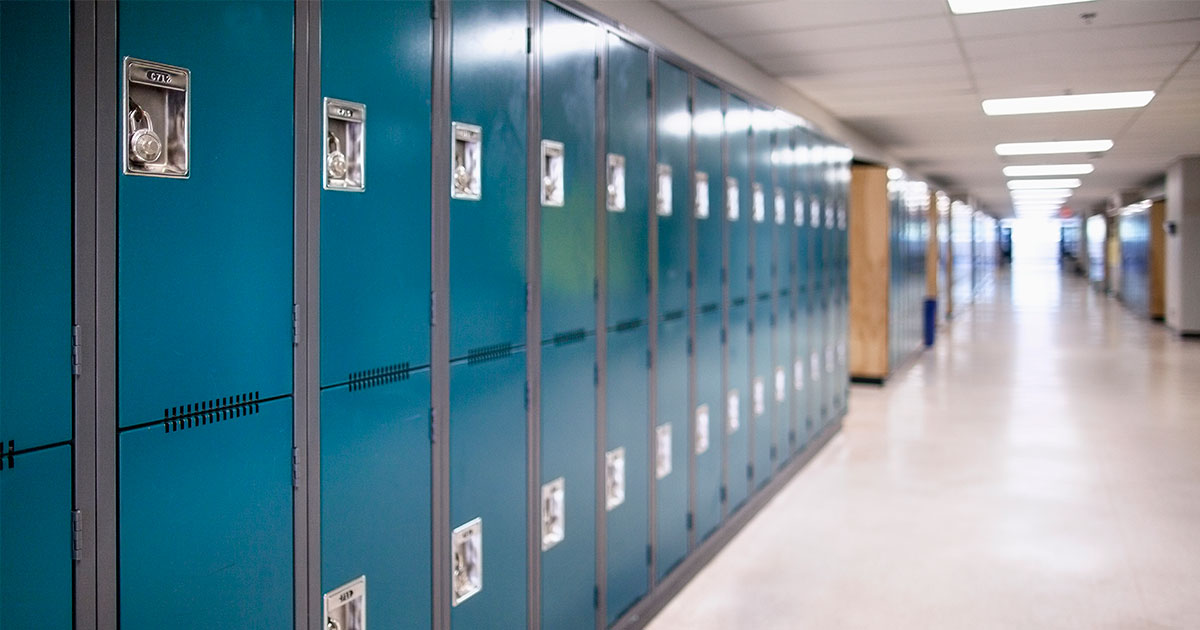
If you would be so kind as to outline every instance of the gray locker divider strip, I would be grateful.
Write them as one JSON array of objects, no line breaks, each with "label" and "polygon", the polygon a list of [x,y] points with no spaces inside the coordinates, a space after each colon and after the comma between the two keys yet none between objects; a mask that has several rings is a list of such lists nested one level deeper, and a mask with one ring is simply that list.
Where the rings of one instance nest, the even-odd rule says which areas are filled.
[{"label": "gray locker divider strip", "polygon": [[294,417],[293,435],[295,478],[293,495],[294,523],[294,626],[298,629],[321,626],[320,459],[319,317],[320,313],[320,183],[315,174],[321,172],[320,126],[322,113],[319,105],[321,58],[321,2],[317,1],[295,3],[294,37],[294,295],[296,314],[297,343],[294,349],[293,411]]},{"label": "gray locker divider strip", "polygon": [[94,630],[96,626],[97,567],[96,562],[96,501],[97,497],[96,474],[96,316],[97,263],[96,254],[96,125],[96,7],[93,2],[71,4],[71,23],[73,78],[73,128],[72,205],[74,241],[73,322],[75,328],[78,368],[74,381],[73,509],[79,512],[77,543],[81,549],[74,563],[74,627],[78,630]]},{"label": "gray locker divider strip", "polygon": [[636,630],[644,627],[718,554],[791,480],[800,471],[839,433],[842,427],[842,419],[838,418],[826,427],[791,461],[769,482],[748,498],[741,508],[728,519],[707,539],[696,548],[654,589],[613,624],[612,630]]},{"label": "gray locker divider strip", "polygon": [[[687,205],[684,209],[688,228],[688,271],[687,294],[688,303],[687,316],[688,329],[687,386],[688,413],[685,424],[687,428],[688,518],[688,547],[689,553],[695,549],[696,537],[694,524],[696,501],[695,421],[694,416],[697,405],[697,371],[695,346],[697,319],[697,308],[696,285],[698,257],[697,248],[698,223],[695,214],[695,178],[697,155],[694,125],[689,125],[688,161],[689,159]],[[691,116],[695,115],[694,106],[697,80],[693,75],[688,78],[688,109]]]},{"label": "gray locker divider strip", "polygon": [[647,100],[648,114],[649,158],[647,164],[649,181],[647,206],[648,236],[648,267],[647,272],[649,280],[648,317],[650,363],[649,369],[647,441],[648,517],[648,541],[650,552],[647,581],[648,587],[653,587],[657,573],[657,508],[656,442],[658,383],[657,379],[659,310],[657,301],[659,293],[658,263],[659,249],[658,239],[657,202],[658,187],[657,166],[658,162],[656,109],[658,96],[657,81],[657,57],[651,47],[647,55],[651,97]]},{"label": "gray locker divider strip", "polygon": [[[721,511],[723,522],[729,512],[728,499],[729,472],[728,468],[729,434],[727,430],[728,422],[728,394],[730,385],[728,339],[730,292],[729,284],[730,242],[732,229],[724,202],[719,209],[714,210],[722,225],[722,245],[721,328],[722,332],[721,365],[721,420],[718,431],[721,436],[721,464],[722,470]],[[722,175],[718,185],[722,191],[720,199],[724,200],[728,198],[725,189],[725,183],[730,174],[728,134],[721,133]],[[723,118],[727,115],[729,106],[729,92],[723,89],[721,96],[721,107]]]},{"label": "gray locker divider strip", "polygon": [[449,475],[449,444],[447,426],[449,407],[449,312],[448,306],[449,278],[449,205],[450,175],[446,167],[450,162],[450,63],[451,13],[449,0],[433,0],[433,19],[431,149],[431,322],[431,434],[432,441],[431,474],[431,528],[432,630],[448,630],[450,626],[451,537]]},{"label": "gray locker divider strip", "polygon": [[527,585],[528,627],[532,630],[540,629],[541,595],[541,430],[540,426],[541,376],[542,323],[541,318],[541,131],[541,0],[528,0],[529,33],[528,64],[527,152],[526,221],[526,273],[527,279],[526,322],[526,379],[528,391],[527,420],[527,497],[528,507],[527,530]]},{"label": "gray locker divider strip", "polygon": [[[750,187],[746,192],[750,203],[747,231],[747,263],[749,267],[749,280],[746,306],[749,331],[746,350],[747,362],[747,383],[753,384],[755,380],[757,355],[756,348],[758,336],[760,332],[760,324],[757,320],[757,296],[761,280],[760,271],[757,267],[757,227],[753,218],[754,208],[753,183],[761,183],[756,177],[756,149],[754,119],[755,110],[751,104],[748,113],[746,135],[747,145],[748,183]],[[747,416],[747,468],[745,480],[747,487],[747,497],[753,494],[757,477],[760,472],[756,468],[756,436],[759,419],[754,415],[753,386],[744,394],[750,399],[750,412]],[[770,190],[763,190],[764,197],[770,194]]]},{"label": "gray locker divider strip", "polygon": [[104,630],[118,628],[117,491],[117,194],[116,190],[118,121],[117,32],[117,6],[115,2],[98,2],[96,6],[95,198],[96,202],[96,339],[95,346],[96,368],[96,552],[97,582],[96,597],[97,627]]},{"label": "gray locker divider strip", "polygon": [[605,454],[607,447],[606,436],[607,328],[606,324],[607,272],[606,196],[600,192],[607,178],[606,163],[607,139],[606,77],[608,62],[608,30],[604,29],[597,52],[596,95],[596,153],[595,160],[597,191],[595,199],[596,300],[596,410],[595,495],[596,541],[596,595],[595,622],[597,630],[603,630],[606,626],[607,572],[606,554],[607,542],[605,496]]}]

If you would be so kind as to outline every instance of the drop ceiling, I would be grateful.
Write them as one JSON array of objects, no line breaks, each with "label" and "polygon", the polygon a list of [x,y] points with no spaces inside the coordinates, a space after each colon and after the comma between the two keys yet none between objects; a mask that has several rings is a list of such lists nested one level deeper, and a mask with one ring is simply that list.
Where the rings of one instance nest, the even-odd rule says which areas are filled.
[{"label": "drop ceiling", "polygon": [[[1011,216],[1012,209],[1002,169],[1005,165],[1091,161],[1095,166],[1067,205],[1082,211],[1101,205],[1115,192],[1137,189],[1161,177],[1168,165],[1179,156],[1200,152],[1200,0],[1109,0],[957,16],[940,0],[656,0],[661,6],[822,105],[921,174],[956,194],[968,194],[996,216]],[[1130,90],[1157,90],[1158,96],[1145,109],[987,117],[980,107],[982,99]],[[1113,138],[1116,147],[1100,155],[998,157],[993,147],[1000,142]]]}]

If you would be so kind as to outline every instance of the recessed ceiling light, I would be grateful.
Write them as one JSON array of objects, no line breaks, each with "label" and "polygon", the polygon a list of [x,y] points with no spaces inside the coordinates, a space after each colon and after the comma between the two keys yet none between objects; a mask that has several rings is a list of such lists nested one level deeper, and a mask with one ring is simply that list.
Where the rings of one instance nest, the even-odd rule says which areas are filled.
[{"label": "recessed ceiling light", "polygon": [[1090,164],[1060,164],[1058,165],[1017,165],[1004,167],[1003,172],[1005,176],[1012,177],[1064,176],[1069,175],[1080,175],[1091,174],[1094,170],[1094,166]]},{"label": "recessed ceiling light", "polygon": [[955,14],[965,14],[1006,10],[1075,3],[1093,1],[1091,0],[947,0],[951,10]]},{"label": "recessed ceiling light", "polygon": [[1108,139],[1088,140],[1037,142],[1005,143],[996,145],[995,150],[997,154],[1002,156],[1070,153],[1088,153],[1103,152],[1109,150],[1113,147],[1113,141]]},{"label": "recessed ceiling light", "polygon": [[1026,179],[1008,180],[1008,186],[1009,190],[1059,188],[1076,188],[1082,185],[1081,179],[1076,178],[1066,178],[1062,179]]},{"label": "recessed ceiling light", "polygon": [[989,116],[1103,110],[1144,107],[1155,97],[1155,91],[1130,91],[1122,92],[1063,95],[1053,96],[991,99],[982,100],[982,109]]},{"label": "recessed ceiling light", "polygon": [[1064,202],[1071,196],[1068,194],[1059,194],[1042,196],[1032,195],[1017,195],[1016,192],[1036,192],[1034,191],[1013,191],[1012,199],[1014,203],[1037,203],[1060,202]]}]

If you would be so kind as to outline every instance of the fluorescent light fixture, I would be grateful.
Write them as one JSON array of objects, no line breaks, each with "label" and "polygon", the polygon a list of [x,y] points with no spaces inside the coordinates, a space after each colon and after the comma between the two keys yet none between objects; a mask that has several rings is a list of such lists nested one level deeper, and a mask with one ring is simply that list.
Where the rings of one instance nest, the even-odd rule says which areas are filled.
[{"label": "fluorescent light fixture", "polygon": [[966,14],[997,11],[1076,3],[1092,1],[1093,0],[948,0],[949,7],[954,14]]},{"label": "fluorescent light fixture", "polygon": [[1082,185],[1081,179],[1076,178],[1066,178],[1062,179],[1017,179],[1008,181],[1008,186],[1009,190],[1041,189],[1076,188]]},{"label": "fluorescent light fixture", "polygon": [[995,152],[1001,156],[1069,153],[1092,153],[1108,151],[1113,147],[1113,141],[1109,139],[1089,140],[1038,142],[1004,143],[996,145]]},{"label": "fluorescent light fixture", "polygon": [[892,168],[887,169],[887,178],[892,181],[899,180],[904,178],[904,173],[902,169],[894,167],[890,167]]},{"label": "fluorescent light fixture", "polygon": [[1003,172],[1005,176],[1012,177],[1066,176],[1071,175],[1080,175],[1091,174],[1094,170],[1094,166],[1090,164],[1060,164],[1058,165],[1017,165],[1004,167]]},{"label": "fluorescent light fixture", "polygon": [[1039,189],[1013,190],[1009,192],[1014,199],[1057,199],[1066,198],[1072,195],[1074,191],[1070,189]]},{"label": "fluorescent light fixture", "polygon": [[1104,110],[1145,107],[1154,97],[1155,91],[1131,91],[1123,92],[1060,95],[1054,96],[988,99],[981,101],[985,114],[991,116]]}]

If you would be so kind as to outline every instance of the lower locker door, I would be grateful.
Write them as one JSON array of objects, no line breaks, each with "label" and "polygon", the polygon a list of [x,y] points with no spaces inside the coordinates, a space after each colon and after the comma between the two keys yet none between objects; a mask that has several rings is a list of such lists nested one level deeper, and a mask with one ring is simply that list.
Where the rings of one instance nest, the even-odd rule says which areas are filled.
[{"label": "lower locker door", "polygon": [[595,614],[596,506],[596,435],[595,338],[587,337],[568,345],[543,346],[542,353],[541,414],[542,533],[541,556],[542,580],[542,612],[541,627],[545,630],[573,630],[594,625]]},{"label": "lower locker door", "polygon": [[723,402],[725,421],[724,429],[727,442],[726,453],[726,499],[727,513],[731,513],[738,509],[749,495],[750,476],[750,433],[753,429],[750,400],[752,395],[749,359],[750,339],[748,328],[748,309],[744,305],[730,308],[727,335],[728,360],[727,369],[727,388]]},{"label": "lower locker door", "polygon": [[753,447],[753,476],[752,480],[756,487],[760,487],[770,479],[774,457],[773,395],[774,376],[772,347],[771,303],[769,300],[760,300],[755,303],[755,328],[752,340],[754,347],[754,365],[750,401],[752,424],[754,432]]},{"label": "lower locker door", "polygon": [[772,338],[774,369],[772,376],[772,382],[767,385],[773,412],[775,454],[774,461],[775,469],[780,469],[787,462],[796,442],[791,412],[793,399],[792,356],[792,320],[787,307],[781,304],[779,308],[779,313],[772,331]]},{"label": "lower locker door", "polygon": [[644,325],[633,329],[609,333],[606,369],[606,402],[607,406],[606,439],[606,487],[607,593],[606,608],[609,624],[647,593],[649,582],[647,547],[650,543],[649,520],[649,372],[647,362],[649,343],[649,327]]},{"label": "lower locker door", "polygon": [[73,595],[72,580],[72,469],[70,444],[17,455],[0,470],[0,628],[25,629],[69,630],[72,626]]},{"label": "lower locker door", "polygon": [[293,607],[292,402],[290,397],[262,403],[251,403],[226,417],[166,432],[162,423],[123,432],[119,437],[119,505],[120,627],[124,630],[206,630],[230,626],[269,630],[291,628]]},{"label": "lower locker door", "polygon": [[366,576],[368,617],[373,628],[429,628],[431,609],[431,473],[429,429],[430,372],[421,370],[402,381],[350,389],[347,385],[321,391],[321,590],[325,594],[362,576]]},{"label": "lower locker door", "polygon": [[696,338],[694,342],[694,355],[696,374],[696,408],[691,410],[692,443],[689,447],[695,458],[695,491],[693,525],[696,531],[696,543],[701,542],[717,529],[722,517],[722,496],[723,474],[722,447],[724,436],[724,394],[722,386],[721,312],[715,310],[698,314],[696,321]]},{"label": "lower locker door", "polygon": [[808,437],[807,423],[809,402],[809,377],[807,344],[808,324],[806,294],[802,292],[797,298],[797,306],[792,330],[793,344],[789,359],[791,367],[791,379],[790,383],[792,392],[791,425],[794,433],[793,452],[799,452],[806,445]]},{"label": "lower locker door", "polygon": [[822,367],[820,358],[822,338],[818,308],[816,303],[819,298],[819,293],[813,293],[810,297],[810,301],[807,315],[808,327],[805,334],[807,354],[806,356],[808,377],[807,386],[807,407],[808,413],[806,418],[807,440],[811,440],[819,429],[821,416],[821,389],[823,380]]},{"label": "lower locker door", "polygon": [[685,317],[659,323],[658,333],[657,380],[657,412],[654,448],[656,491],[656,563],[657,577],[661,579],[682,560],[688,550],[688,444],[690,411],[688,407],[688,323]]},{"label": "lower locker door", "polygon": [[[463,629],[490,628],[524,628],[527,624],[527,550],[525,369],[527,357],[521,352],[476,363],[462,363],[450,366],[450,503],[451,525],[463,538],[463,548],[462,582],[452,581],[452,626]],[[481,534],[472,542],[467,540],[475,530]],[[472,529],[472,522],[482,526],[479,530]]]}]

